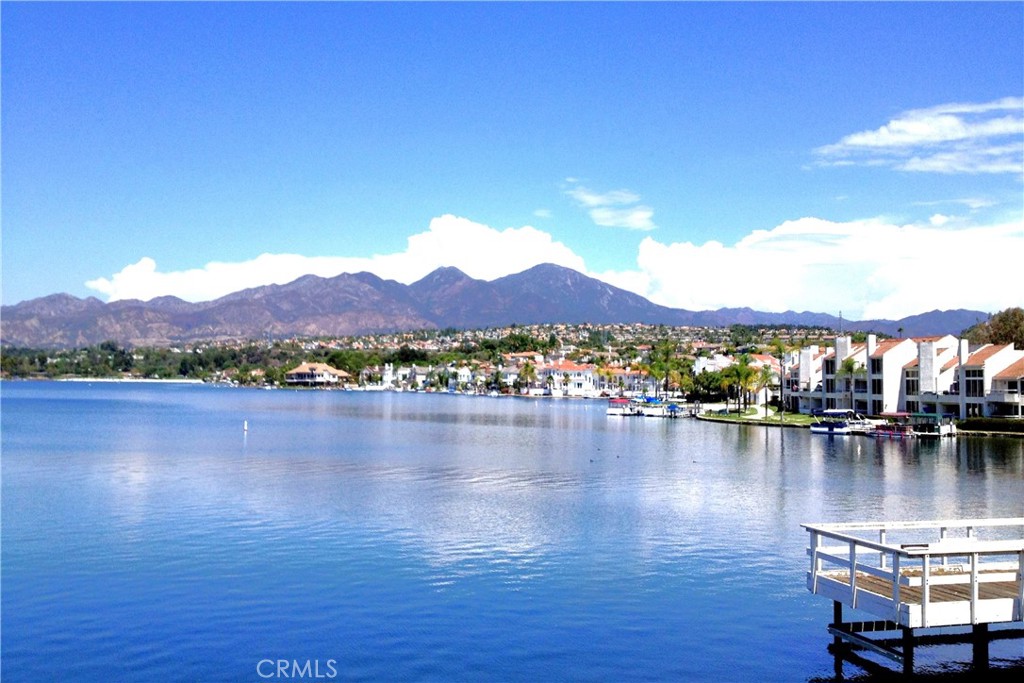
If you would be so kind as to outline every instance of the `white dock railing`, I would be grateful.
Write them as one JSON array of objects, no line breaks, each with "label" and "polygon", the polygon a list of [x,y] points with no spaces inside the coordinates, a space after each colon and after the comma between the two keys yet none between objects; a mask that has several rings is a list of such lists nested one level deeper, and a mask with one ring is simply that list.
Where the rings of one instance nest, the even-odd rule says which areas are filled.
[{"label": "white dock railing", "polygon": [[[907,627],[947,626],[1018,621],[1024,620],[1024,516],[1019,518],[863,523],[803,524],[810,536],[807,552],[811,560],[807,578],[809,590]],[[948,592],[938,601],[933,593],[951,585],[956,586],[962,594],[965,584],[968,589],[961,599],[950,599]],[[980,594],[982,584],[998,584],[999,590],[983,598]],[[891,595],[880,595],[882,585]],[[982,535],[1002,536],[983,540]]]}]

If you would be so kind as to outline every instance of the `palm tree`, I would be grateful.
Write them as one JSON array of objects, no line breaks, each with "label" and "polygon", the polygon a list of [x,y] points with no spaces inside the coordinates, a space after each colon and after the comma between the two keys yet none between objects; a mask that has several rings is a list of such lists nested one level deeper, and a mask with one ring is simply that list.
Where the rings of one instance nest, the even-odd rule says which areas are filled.
[{"label": "palm tree", "polygon": [[847,386],[850,396],[850,403],[849,407],[852,411],[854,407],[854,377],[862,373],[864,369],[856,360],[853,356],[844,359],[841,364],[839,369],[836,374],[836,378],[846,378]]},{"label": "palm tree", "polygon": [[730,386],[736,386],[738,394],[737,399],[738,407],[744,408],[748,405],[749,395],[755,385],[757,372],[750,364],[750,355],[742,354],[735,363],[723,371],[723,385],[727,381]]},{"label": "palm tree", "polygon": [[[761,366],[760,370],[755,377],[755,395],[759,394],[764,389],[772,384],[774,377],[774,375],[770,365],[765,364]],[[765,396],[765,418],[768,414],[767,411],[768,409],[767,390]]]},{"label": "palm tree", "polygon": [[663,384],[663,390],[667,395],[669,388],[669,376],[672,369],[672,363],[675,349],[671,342],[667,341],[658,342],[652,349],[650,355],[650,371],[653,377],[657,380],[659,384]]},{"label": "palm tree", "polygon": [[526,362],[519,371],[518,376],[520,381],[529,389],[536,380],[536,369],[530,362]]},{"label": "palm tree", "polygon": [[[725,394],[726,402],[726,410],[728,413],[729,407],[729,398],[731,393],[732,387],[738,385],[738,379],[736,370],[736,366],[730,366],[719,371],[720,385],[722,390]],[[739,405],[739,401],[737,398],[737,405]]]}]

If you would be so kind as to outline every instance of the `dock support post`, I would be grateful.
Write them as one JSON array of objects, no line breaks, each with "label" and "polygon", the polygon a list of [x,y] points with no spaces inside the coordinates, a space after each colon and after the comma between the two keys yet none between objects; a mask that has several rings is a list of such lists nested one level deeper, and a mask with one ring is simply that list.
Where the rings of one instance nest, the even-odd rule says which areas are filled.
[{"label": "dock support post", "polygon": [[913,676],[914,644],[913,630],[908,627],[901,627],[902,633],[902,671],[905,676]]},{"label": "dock support post", "polygon": [[[842,625],[843,604],[839,601],[833,601],[833,621],[832,626],[839,629]],[[834,635],[833,644],[836,647],[840,647],[842,640],[838,635]]]},{"label": "dock support post", "polygon": [[981,623],[972,625],[973,665],[974,669],[979,670],[987,670],[989,667],[989,645],[988,623]]}]

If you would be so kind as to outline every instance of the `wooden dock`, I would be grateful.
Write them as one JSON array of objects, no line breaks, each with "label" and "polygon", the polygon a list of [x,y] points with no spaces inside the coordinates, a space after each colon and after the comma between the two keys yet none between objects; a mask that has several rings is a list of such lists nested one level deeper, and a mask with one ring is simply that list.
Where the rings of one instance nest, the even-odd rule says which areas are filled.
[{"label": "wooden dock", "polygon": [[[856,655],[855,650],[868,650],[901,663],[904,673],[913,673],[913,650],[916,645],[934,642],[973,642],[975,666],[987,668],[989,639],[1024,636],[1024,518],[951,520],[876,523],[802,524],[809,533],[807,585],[809,592],[833,599],[834,619],[829,628],[834,637],[833,648],[839,670],[839,656],[865,667],[872,662]],[[862,611],[877,618],[869,621],[843,622],[843,606]],[[932,635],[938,627],[946,627],[943,636]],[[876,639],[867,633],[891,634]],[[989,630],[989,625],[1003,625],[997,630]],[[961,630],[959,638],[950,631]]]}]

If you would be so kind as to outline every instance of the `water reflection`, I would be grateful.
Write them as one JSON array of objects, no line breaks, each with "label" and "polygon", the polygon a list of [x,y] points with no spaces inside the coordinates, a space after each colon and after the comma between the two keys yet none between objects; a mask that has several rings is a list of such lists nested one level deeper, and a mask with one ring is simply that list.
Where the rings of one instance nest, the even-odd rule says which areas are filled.
[{"label": "water reflection", "polygon": [[[127,595],[120,618],[145,633],[132,614],[156,613],[194,623],[197,592],[220,621],[214,634],[229,652],[253,653],[252,640],[232,639],[235,632],[284,647],[282,632],[365,645],[349,662],[372,678],[396,678],[395,662],[412,662],[398,677],[472,678],[435,653],[480,649],[476,672],[502,677],[486,663],[503,657],[544,679],[572,671],[572,662],[595,662],[585,677],[793,679],[792,671],[816,673],[832,666],[822,647],[787,651],[777,624],[788,623],[787,638],[824,642],[828,608],[806,595],[803,522],[1024,515],[1024,442],[964,438],[937,442],[820,437],[807,432],[678,420],[608,418],[601,402],[498,399],[419,395],[222,391],[199,387],[162,394],[160,386],[120,396],[118,388],[100,390],[101,400],[85,400],[78,389],[35,387],[29,393],[51,406],[45,413],[3,394],[5,587],[21,594],[60,551],[83,572],[118,576]],[[778,654],[773,662],[744,657],[732,645],[740,627],[753,648]],[[297,604],[309,609],[283,626],[267,615],[287,613]],[[54,413],[75,417],[67,431],[48,430]],[[156,580],[142,590],[124,575],[125,568]],[[53,578],[52,594],[80,585]],[[195,656],[180,637],[178,657]],[[602,636],[622,650],[596,647]],[[46,616],[20,602],[21,614]],[[70,613],[93,606],[71,602]],[[539,660],[554,668],[529,669]]]}]

